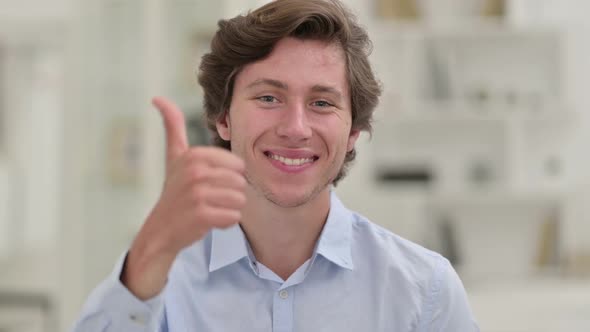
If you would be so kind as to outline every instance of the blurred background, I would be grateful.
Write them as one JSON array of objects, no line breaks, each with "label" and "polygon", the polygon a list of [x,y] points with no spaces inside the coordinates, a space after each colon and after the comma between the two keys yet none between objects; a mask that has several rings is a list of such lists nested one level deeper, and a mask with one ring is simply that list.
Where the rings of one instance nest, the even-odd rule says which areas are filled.
[{"label": "blurred background", "polygon": [[[374,136],[362,136],[354,168],[336,189],[346,204],[396,233],[439,252],[451,260],[464,282],[482,332],[519,332],[590,331],[590,153],[590,101],[587,90],[590,85],[590,1],[577,0],[345,0],[369,31],[375,45],[372,60],[385,91],[376,115]],[[218,19],[230,17],[268,1],[253,0],[0,0],[0,332],[68,331],[88,294],[111,270],[116,259],[127,248],[159,194],[163,171],[163,131],[158,113],[149,105],[152,95],[166,95],[180,104],[189,119],[190,139],[194,145],[208,141],[200,118],[202,93],[193,75],[200,56],[206,52]]]}]

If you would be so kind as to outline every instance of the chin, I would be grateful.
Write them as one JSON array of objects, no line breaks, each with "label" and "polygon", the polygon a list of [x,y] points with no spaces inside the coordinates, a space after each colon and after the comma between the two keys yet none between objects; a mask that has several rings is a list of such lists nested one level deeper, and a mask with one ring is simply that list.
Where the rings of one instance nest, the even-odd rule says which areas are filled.
[{"label": "chin", "polygon": [[300,196],[288,195],[290,196],[282,195],[276,195],[268,192],[265,196],[267,200],[278,206],[285,208],[294,208],[299,207],[304,205],[311,200],[311,196]]},{"label": "chin", "polygon": [[300,188],[285,186],[281,188],[275,188],[276,190],[269,188],[263,188],[262,193],[267,200],[278,206],[285,208],[294,208],[302,206],[319,197],[317,196],[329,187],[325,185],[323,186],[318,186],[310,188]]}]

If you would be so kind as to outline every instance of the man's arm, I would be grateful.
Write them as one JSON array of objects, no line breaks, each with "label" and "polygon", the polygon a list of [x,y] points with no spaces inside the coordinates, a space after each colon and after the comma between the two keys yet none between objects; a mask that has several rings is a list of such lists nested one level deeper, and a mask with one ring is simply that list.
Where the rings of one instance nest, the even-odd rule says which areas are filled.
[{"label": "man's arm", "polygon": [[135,238],[129,252],[120,262],[112,275],[93,291],[86,304],[81,318],[73,331],[80,332],[124,331],[128,332],[165,331],[162,297],[171,267],[179,252],[202,238],[213,228],[226,228],[238,223],[241,218],[241,210],[246,202],[245,190],[247,183],[243,174],[245,166],[242,160],[227,150],[215,147],[189,147],[183,113],[171,102],[164,98],[154,98],[153,103],[161,113],[166,133],[166,179],[159,199]]},{"label": "man's arm", "polygon": [[245,191],[247,183],[243,174],[245,167],[244,162],[229,151],[216,147],[189,147],[183,113],[170,101],[162,97],[153,99],[153,103],[161,113],[166,133],[166,177],[161,196],[136,237],[131,248],[121,276],[121,281],[137,297],[144,300],[152,297],[161,292],[166,282],[170,268],[177,255],[181,250],[199,240],[212,228],[226,228],[238,223],[241,218],[241,209],[245,206],[246,200]]},{"label": "man's arm", "polygon": [[85,304],[82,313],[71,332],[114,332],[118,331],[141,332],[168,332],[164,309],[163,292],[146,301],[142,301],[133,295],[120,281],[120,276],[127,257],[127,253],[121,257],[112,273],[96,288],[92,291]]}]

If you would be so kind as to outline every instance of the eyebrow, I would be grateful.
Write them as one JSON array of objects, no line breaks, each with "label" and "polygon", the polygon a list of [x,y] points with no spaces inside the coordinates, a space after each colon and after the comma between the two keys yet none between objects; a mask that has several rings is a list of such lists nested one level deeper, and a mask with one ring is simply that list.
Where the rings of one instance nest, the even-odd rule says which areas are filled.
[{"label": "eyebrow", "polygon": [[262,85],[268,85],[281,89],[287,90],[288,88],[287,84],[277,80],[265,78],[261,79],[258,79],[248,85],[246,88],[250,89],[251,88]]},{"label": "eyebrow", "polygon": [[314,85],[311,90],[314,92],[328,93],[334,95],[336,98],[341,99],[343,98],[341,92],[335,88],[329,86],[319,85]]}]

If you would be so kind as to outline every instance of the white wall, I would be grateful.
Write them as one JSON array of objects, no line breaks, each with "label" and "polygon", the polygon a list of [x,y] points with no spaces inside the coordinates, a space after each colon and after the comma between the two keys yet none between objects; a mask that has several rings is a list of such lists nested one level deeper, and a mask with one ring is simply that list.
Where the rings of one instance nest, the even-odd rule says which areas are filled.
[{"label": "white wall", "polygon": [[76,0],[53,0],[49,1],[43,0],[0,0],[0,21],[7,20],[29,20],[33,21],[38,20],[58,20],[67,19],[73,15],[71,2]]},{"label": "white wall", "polygon": [[7,207],[11,215],[12,227],[7,231],[12,234],[20,249],[34,251],[51,250],[55,245],[55,238],[58,228],[58,214],[61,158],[61,128],[63,119],[61,97],[63,83],[61,75],[62,65],[60,51],[55,49],[43,49],[34,45],[11,45],[4,49],[5,97],[5,122],[6,136],[4,158],[9,165],[11,183],[8,183],[14,204]]}]

